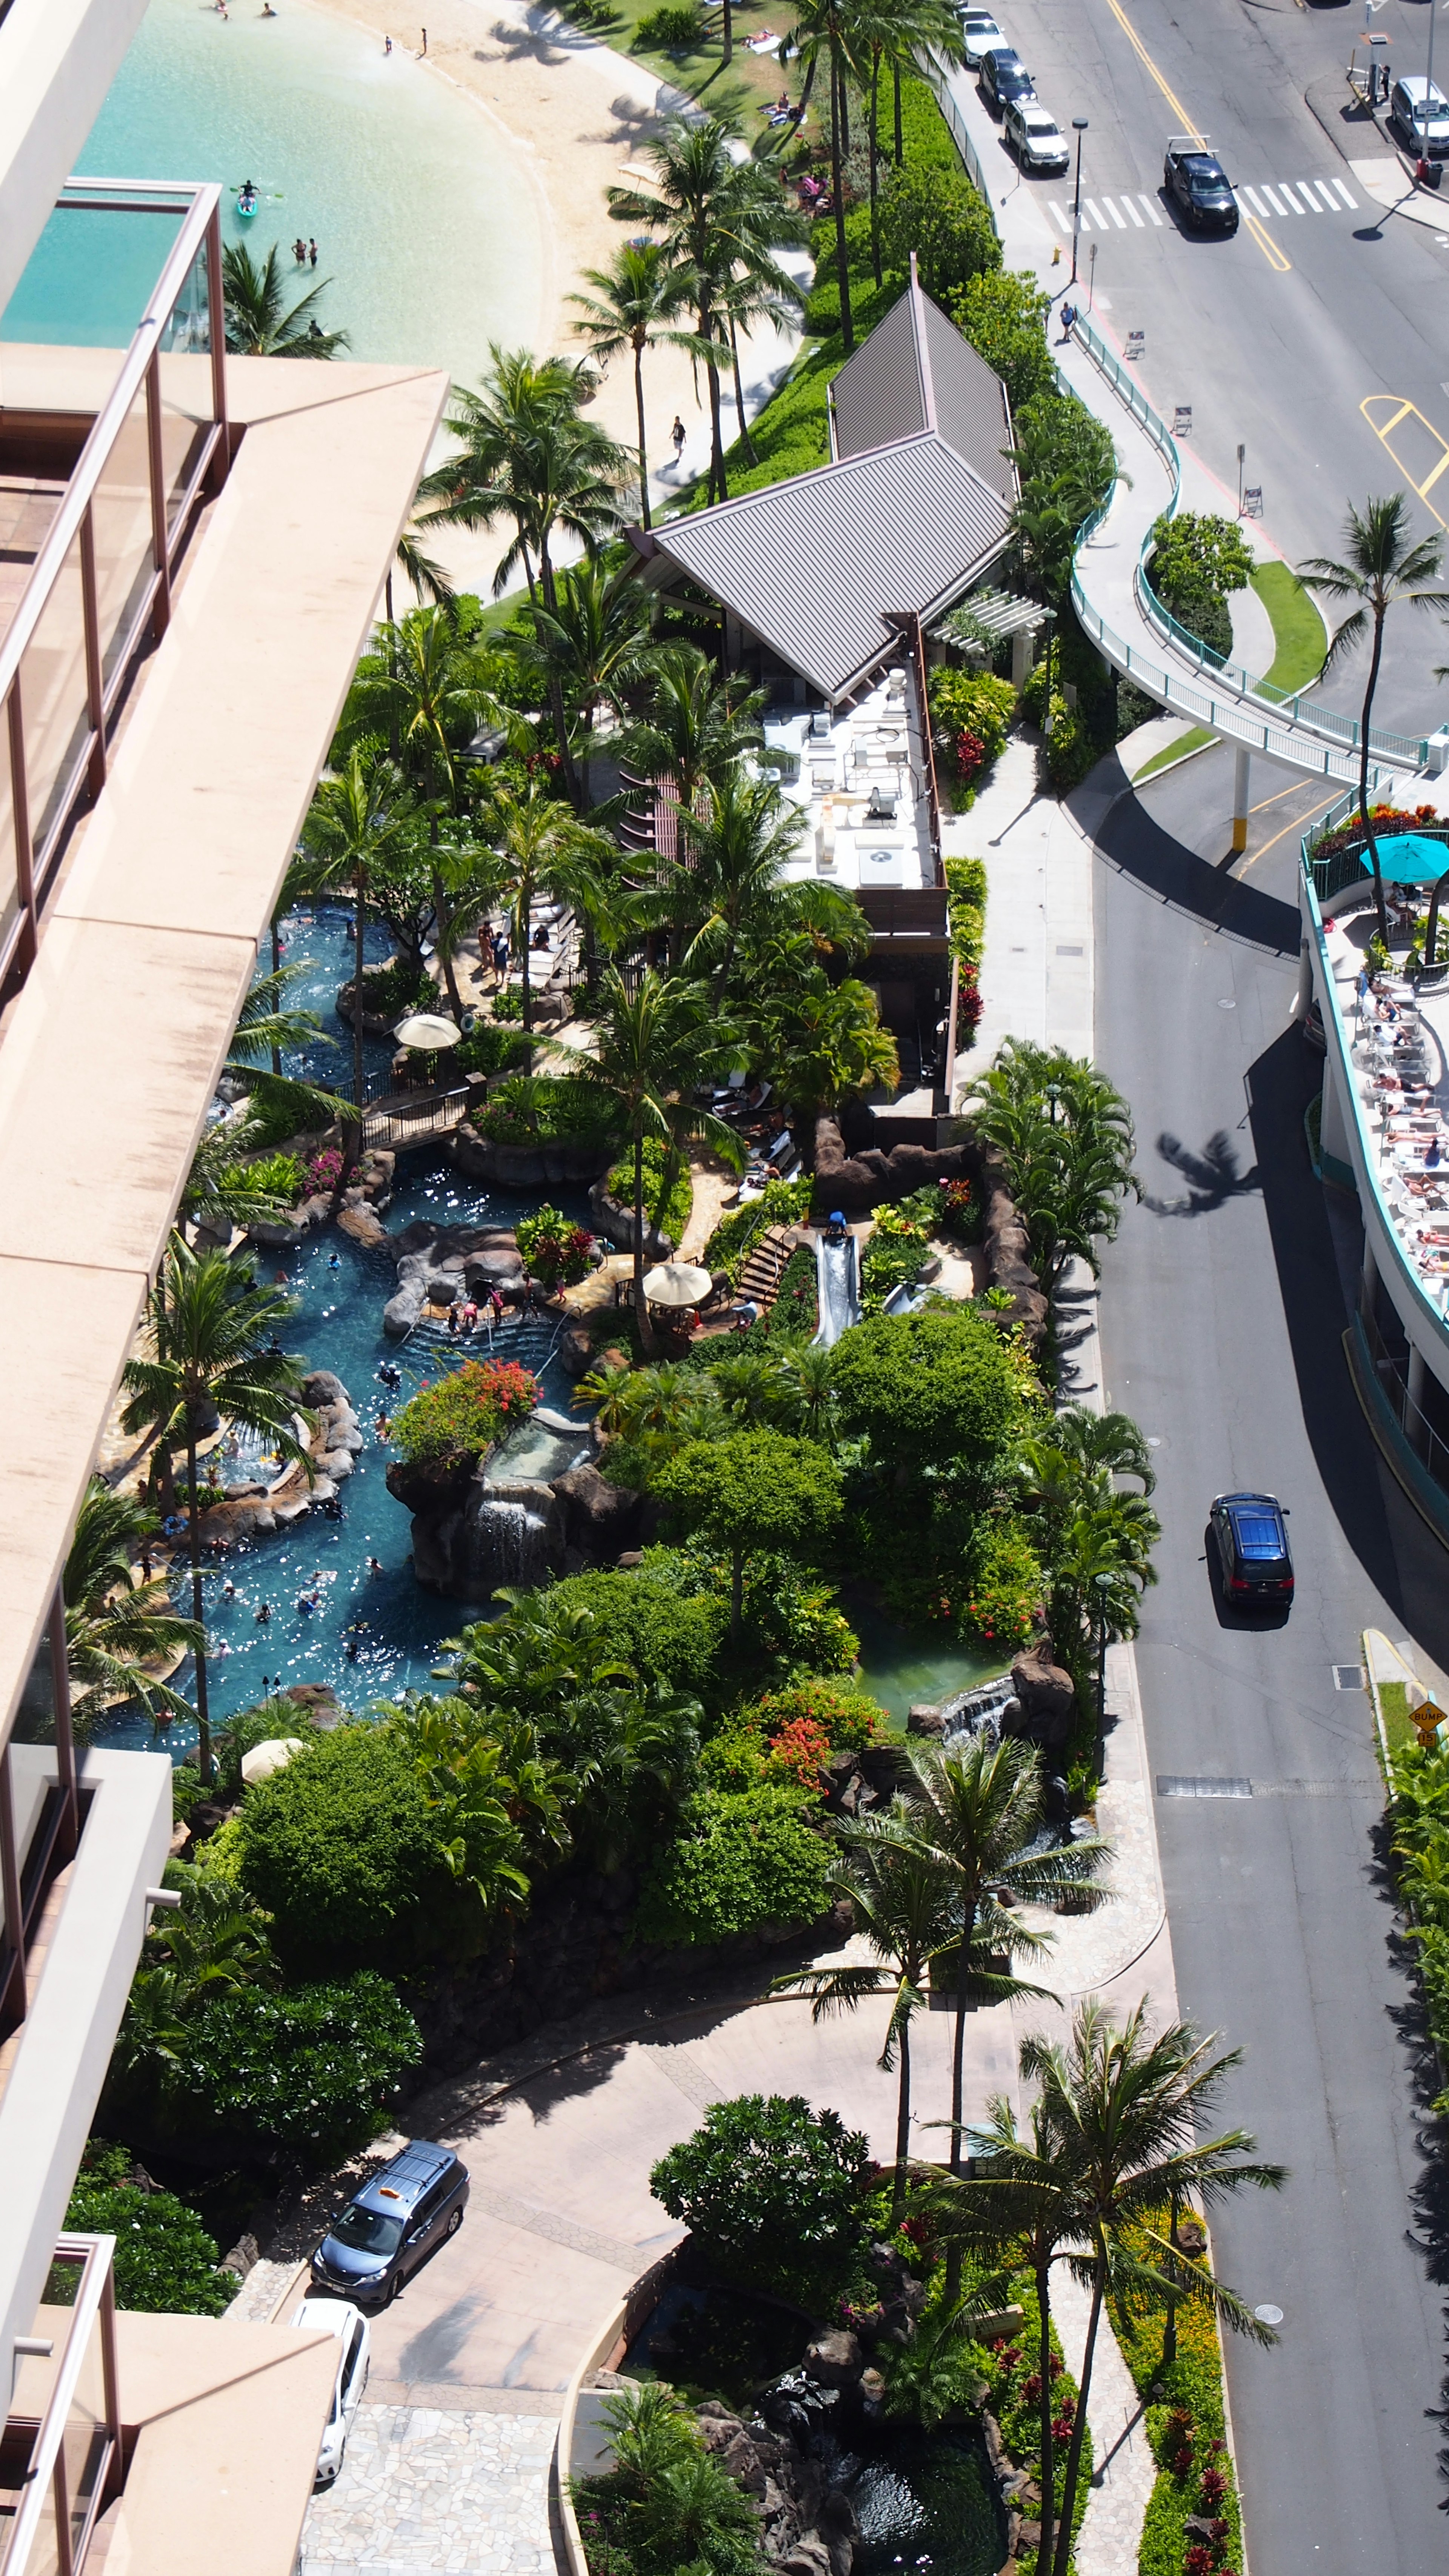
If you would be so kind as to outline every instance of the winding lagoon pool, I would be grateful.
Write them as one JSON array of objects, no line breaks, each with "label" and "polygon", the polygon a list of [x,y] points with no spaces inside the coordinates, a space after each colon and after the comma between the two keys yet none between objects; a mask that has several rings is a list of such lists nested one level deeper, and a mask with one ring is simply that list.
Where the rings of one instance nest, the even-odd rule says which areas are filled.
[{"label": "winding lagoon pool", "polygon": [[[269,21],[246,0],[225,21],[201,0],[152,0],[75,166],[84,176],[216,180],[223,186],[223,239],[246,239],[256,258],[279,242],[286,299],[323,279],[331,280],[317,310],[323,327],[347,329],[352,359],[433,365],[471,382],[485,366],[489,340],[532,341],[545,266],[540,203],[514,144],[483,108],[396,43],[389,57],[371,32],[291,0]],[[129,342],[175,231],[170,217],[54,213],[0,322],[0,340],[114,346]],[[290,246],[298,233],[319,243],[317,271],[295,269]],[[249,224],[235,213],[236,191],[252,177],[263,200]]]}]

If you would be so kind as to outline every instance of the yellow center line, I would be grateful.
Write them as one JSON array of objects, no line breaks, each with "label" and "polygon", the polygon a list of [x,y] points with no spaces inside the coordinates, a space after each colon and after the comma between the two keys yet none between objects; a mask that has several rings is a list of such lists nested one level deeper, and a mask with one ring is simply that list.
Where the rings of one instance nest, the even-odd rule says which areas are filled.
[{"label": "yellow center line", "polygon": [[[1238,872],[1239,882],[1247,874],[1253,865],[1284,838],[1295,832],[1302,833],[1307,827],[1311,819],[1311,815],[1305,814],[1297,817],[1252,854],[1243,869]],[[1321,810],[1326,811],[1328,805],[1321,805]]]},{"label": "yellow center line", "polygon": [[[1120,0],[1107,0],[1107,4],[1135,52],[1177,119],[1182,132],[1205,147],[1206,139],[1157,65],[1128,18]],[[1248,229],[1273,268],[1279,273],[1290,272],[1292,265],[1256,218],[1247,214]]]}]

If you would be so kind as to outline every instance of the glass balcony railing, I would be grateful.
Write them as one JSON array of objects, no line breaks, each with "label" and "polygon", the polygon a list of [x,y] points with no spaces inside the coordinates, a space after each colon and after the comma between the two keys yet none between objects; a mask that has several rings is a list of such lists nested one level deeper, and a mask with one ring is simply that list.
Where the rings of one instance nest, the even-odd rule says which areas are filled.
[{"label": "glass balcony railing", "polygon": [[56,209],[68,219],[167,217],[172,237],[158,281],[73,462],[77,423],[73,403],[45,404],[45,358],[31,351],[42,400],[0,417],[0,505],[35,537],[34,560],[8,615],[0,592],[0,983],[23,978],[36,956],[43,910],[72,816],[104,786],[109,744],[121,699],[140,653],[165,632],[179,555],[204,497],[219,489],[229,464],[219,187],[79,178],[68,182]]},{"label": "glass balcony railing", "polygon": [[122,2464],[112,2268],[114,2238],[61,2236],[30,2334],[17,2347],[20,2363],[0,2446],[0,2576],[80,2576],[97,2522],[119,2484]]}]

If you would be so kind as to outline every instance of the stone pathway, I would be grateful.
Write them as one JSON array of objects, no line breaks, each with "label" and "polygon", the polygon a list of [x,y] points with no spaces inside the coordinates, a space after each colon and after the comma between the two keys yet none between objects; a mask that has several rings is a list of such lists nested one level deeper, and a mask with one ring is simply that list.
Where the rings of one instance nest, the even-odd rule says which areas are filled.
[{"label": "stone pathway", "polygon": [[341,2476],[333,2488],[313,2499],[304,2529],[300,2576],[532,2576],[551,2576],[555,2564],[547,2492],[558,2416],[540,2412],[513,2414],[363,2403],[358,2411]]},{"label": "stone pathway", "polygon": [[[1144,2422],[1138,2422],[1111,2460],[1100,2487],[1094,2485],[1079,2533],[1075,2555],[1076,2576],[1130,2576],[1137,2566],[1143,2519],[1157,2473]],[[1113,2335],[1105,2319],[1098,2333],[1088,2405],[1088,2421],[1096,2460],[1101,2463],[1138,2411],[1138,2393]],[[1081,2372],[1091,2295],[1058,2266],[1052,2290],[1052,2305],[1067,2368],[1075,2378]]]}]

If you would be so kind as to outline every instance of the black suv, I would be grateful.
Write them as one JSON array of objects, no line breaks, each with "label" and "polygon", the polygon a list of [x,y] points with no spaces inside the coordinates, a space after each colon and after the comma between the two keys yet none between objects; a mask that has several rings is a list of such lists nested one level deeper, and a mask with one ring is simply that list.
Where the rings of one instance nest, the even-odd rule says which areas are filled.
[{"label": "black suv", "polygon": [[334,2222],[310,2260],[313,2282],[364,2306],[384,2306],[396,2295],[406,2277],[460,2226],[469,2190],[468,2171],[454,2152],[428,2141],[412,2141],[356,2194]]},{"label": "black suv", "polygon": [[1199,230],[1211,228],[1233,233],[1238,229],[1239,211],[1236,196],[1219,161],[1195,138],[1171,138],[1167,147],[1164,164],[1164,188],[1188,225]]},{"label": "black suv", "polygon": [[978,79],[981,96],[992,113],[999,116],[1010,100],[1035,96],[1033,80],[1013,48],[994,48],[983,55],[979,68]]},{"label": "black suv", "polygon": [[1287,1608],[1294,1596],[1294,1575],[1285,1524],[1285,1509],[1272,1495],[1245,1491],[1216,1497],[1210,1508],[1210,1528],[1221,1572],[1224,1595],[1230,1605],[1240,1609]]}]

